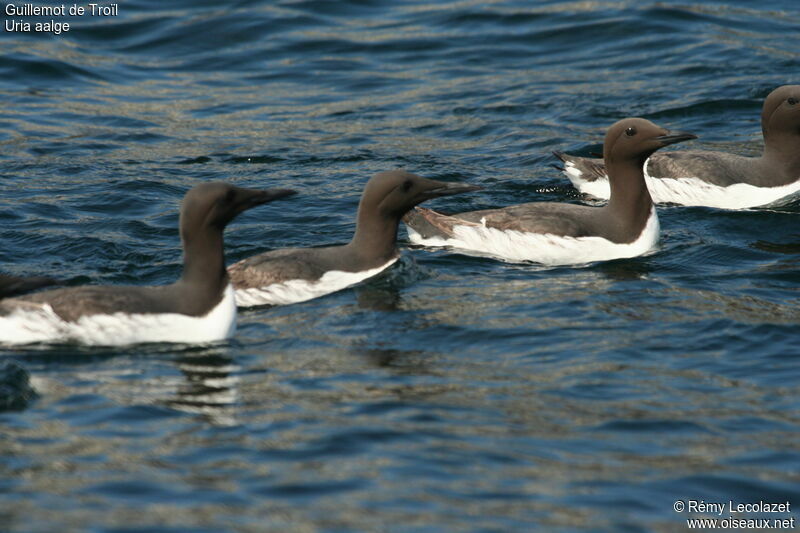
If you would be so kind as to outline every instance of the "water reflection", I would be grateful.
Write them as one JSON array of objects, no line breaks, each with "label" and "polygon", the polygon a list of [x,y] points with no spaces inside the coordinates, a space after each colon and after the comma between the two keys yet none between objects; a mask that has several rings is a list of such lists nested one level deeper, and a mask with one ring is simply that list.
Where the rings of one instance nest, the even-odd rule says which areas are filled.
[{"label": "water reflection", "polygon": [[[167,344],[156,344],[119,348],[89,347],[70,345],[35,345],[18,348],[13,352],[25,361],[34,376],[33,381],[43,387],[42,395],[50,401],[57,401],[62,393],[58,383],[34,378],[40,370],[45,371],[52,365],[57,365],[72,379],[94,384],[95,392],[113,400],[117,405],[162,405],[182,412],[201,415],[208,422],[219,425],[234,425],[236,406],[239,400],[239,389],[241,368],[228,353],[229,349],[226,343],[204,346],[179,346]],[[36,397],[36,392],[30,387],[27,370],[12,361],[0,366],[0,411],[6,402],[13,408]],[[148,360],[154,362],[151,374],[143,374],[139,368]]]},{"label": "water reflection", "polygon": [[596,265],[593,270],[600,272],[606,276],[612,281],[633,281],[640,280],[644,278],[653,271],[653,266],[651,262],[647,260],[647,256],[657,252],[653,252],[643,257],[603,262]]},{"label": "water reflection", "polygon": [[395,287],[379,287],[368,285],[356,287],[354,290],[356,297],[358,306],[363,309],[367,309],[377,311],[394,311],[398,310],[402,301],[400,291]]},{"label": "water reflection", "polygon": [[800,240],[797,242],[790,242],[778,243],[765,240],[759,240],[751,244],[751,247],[760,250],[773,253],[777,253],[791,255],[800,255]]},{"label": "water reflection", "polygon": [[239,391],[241,367],[227,354],[211,352],[203,354],[186,354],[176,358],[175,363],[185,379],[177,385],[174,395],[163,402],[165,405],[184,412],[202,415],[203,419],[216,425],[231,426],[236,424],[236,407],[239,401]]}]

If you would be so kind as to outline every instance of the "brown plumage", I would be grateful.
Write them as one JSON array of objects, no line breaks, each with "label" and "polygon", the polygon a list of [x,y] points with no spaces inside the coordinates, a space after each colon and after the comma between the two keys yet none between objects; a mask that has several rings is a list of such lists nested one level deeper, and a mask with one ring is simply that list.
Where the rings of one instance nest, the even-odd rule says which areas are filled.
[{"label": "brown plumage", "polygon": [[[229,267],[228,271],[234,287],[238,290],[255,288],[259,289],[293,280],[301,280],[312,283],[320,279],[326,272],[335,271],[351,273],[363,272],[379,268],[399,256],[396,242],[398,226],[402,216],[416,205],[429,199],[480,189],[476,186],[430,180],[402,170],[395,170],[380,173],[371,178],[366,185],[359,204],[355,234],[351,241],[346,245],[315,248],[294,248],[269,251],[243,260]],[[264,301],[258,305],[272,302]]]},{"label": "brown plumage", "polygon": [[[762,107],[761,124],[764,141],[763,154],[758,157],[747,157],[723,152],[695,150],[666,152],[653,154],[647,163],[647,174],[654,179],[693,178],[705,183],[723,187],[741,183],[762,187],[777,187],[790,184],[800,179],[800,85],[785,85],[774,90],[766,98]],[[608,179],[605,165],[602,160],[568,155],[562,152],[553,153],[565,163],[569,163],[582,173],[580,179],[589,182]],[[657,198],[657,201],[681,203],[681,198]]]},{"label": "brown plumage", "polygon": [[60,284],[57,280],[47,277],[18,277],[0,273],[0,299],[30,292],[45,287]]},{"label": "brown plumage", "polygon": [[639,118],[629,118],[620,121],[610,127],[605,138],[604,156],[607,167],[611,170],[611,199],[605,207],[592,207],[580,205],[550,202],[521,204],[502,208],[460,213],[448,216],[429,210],[416,210],[403,220],[424,238],[438,237],[445,238],[454,236],[454,227],[461,225],[480,225],[502,231],[511,231],[567,237],[602,237],[612,242],[621,244],[633,242],[640,235],[650,216],[652,209],[652,202],[645,183],[642,168],[643,163],[653,152],[666,145],[694,138],[691,134],[672,134],[649,121]]},{"label": "brown plumage", "polygon": [[0,301],[0,316],[10,315],[17,308],[35,309],[47,303],[62,320],[74,322],[83,316],[118,313],[133,314],[151,314],[174,313],[197,317],[205,315],[219,303],[229,282],[225,267],[222,232],[228,223],[245,210],[279,198],[291,195],[295,191],[276,189],[263,191],[240,188],[219,182],[197,185],[185,195],[182,205],[180,220],[180,231],[184,249],[184,270],[181,278],[171,285],[150,287],[144,286],[85,286],[56,289]]}]

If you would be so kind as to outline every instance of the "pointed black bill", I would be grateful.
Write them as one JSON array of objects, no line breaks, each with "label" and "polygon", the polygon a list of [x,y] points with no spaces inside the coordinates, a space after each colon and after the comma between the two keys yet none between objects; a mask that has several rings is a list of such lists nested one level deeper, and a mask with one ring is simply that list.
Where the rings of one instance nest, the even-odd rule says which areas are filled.
[{"label": "pointed black bill", "polygon": [[261,205],[296,194],[296,191],[288,189],[270,189],[262,190],[234,187],[235,199],[230,213],[230,217],[226,219],[225,224],[229,223],[232,219],[245,211],[257,206]]},{"label": "pointed black bill", "polygon": [[425,183],[427,187],[419,195],[423,200],[469,192],[484,189],[480,186],[460,183],[445,182],[425,179]]},{"label": "pointed black bill", "polygon": [[241,212],[250,208],[290,196],[297,194],[297,191],[289,189],[272,189],[260,190],[237,188],[237,203],[238,211]]},{"label": "pointed black bill", "polygon": [[297,194],[297,191],[289,189],[268,189],[261,191],[266,197],[266,202],[273,201],[278,199],[283,198]]},{"label": "pointed black bill", "polygon": [[665,146],[698,138],[696,135],[690,133],[684,132],[679,132],[675,133],[671,133],[657,137],[655,139],[661,143]]}]

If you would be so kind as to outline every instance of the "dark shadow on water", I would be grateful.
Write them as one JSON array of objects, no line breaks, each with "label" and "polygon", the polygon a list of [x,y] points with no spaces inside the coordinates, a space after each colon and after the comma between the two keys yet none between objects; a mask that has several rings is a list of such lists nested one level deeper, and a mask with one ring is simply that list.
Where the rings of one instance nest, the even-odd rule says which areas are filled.
[{"label": "dark shadow on water", "polygon": [[354,290],[359,308],[380,311],[397,311],[402,300],[400,292],[397,288],[391,287],[378,287],[370,285],[356,287]]},{"label": "dark shadow on water", "polygon": [[83,365],[103,360],[122,356],[135,358],[142,357],[166,358],[176,354],[202,353],[211,350],[227,349],[229,341],[223,341],[218,343],[204,344],[180,344],[162,343],[140,344],[117,347],[113,346],[86,346],[75,344],[34,344],[22,346],[4,347],[3,350],[16,356],[33,365],[42,364]]},{"label": "dark shadow on water", "polygon": [[420,280],[428,278],[432,274],[425,268],[419,266],[411,252],[404,251],[398,261],[391,267],[385,271],[353,287],[359,308],[380,311],[395,311],[400,310],[402,302],[402,289],[411,286]]},{"label": "dark shadow on water", "polygon": [[652,263],[646,256],[636,258],[615,260],[598,263],[589,269],[603,274],[609,279],[613,281],[635,281],[640,280],[655,270]]},{"label": "dark shadow on water", "polygon": [[380,347],[380,343],[374,343],[370,346],[351,346],[351,352],[354,356],[363,358],[371,365],[388,371],[394,376],[410,376],[416,378],[422,376],[436,376],[440,374],[436,367],[435,360],[439,357],[435,354],[424,350],[385,348]]},{"label": "dark shadow on water", "polygon": [[14,360],[9,361],[4,361],[0,366],[0,413],[6,411],[16,411],[24,409],[39,396],[30,383],[30,376],[27,370]]},{"label": "dark shadow on water", "polygon": [[759,240],[749,245],[753,248],[764,251],[769,252],[790,255],[800,255],[800,237],[797,242],[781,243],[770,242],[765,240]]}]

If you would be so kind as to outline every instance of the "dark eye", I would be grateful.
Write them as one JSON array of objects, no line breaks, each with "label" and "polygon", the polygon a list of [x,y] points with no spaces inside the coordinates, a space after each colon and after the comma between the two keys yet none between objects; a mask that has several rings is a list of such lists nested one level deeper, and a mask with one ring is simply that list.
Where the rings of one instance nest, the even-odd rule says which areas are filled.
[{"label": "dark eye", "polygon": [[635,127],[630,127],[625,130],[625,134],[630,137],[636,135],[637,131]]},{"label": "dark eye", "polygon": [[402,188],[404,192],[408,192],[413,186],[413,184],[411,180],[407,180],[403,182]]},{"label": "dark eye", "polygon": [[797,98],[791,97],[787,99],[787,103],[792,106],[796,105],[798,102]]},{"label": "dark eye", "polygon": [[224,200],[224,202],[228,204],[233,203],[235,198],[236,194],[235,190],[231,189],[229,189],[226,194]]}]

